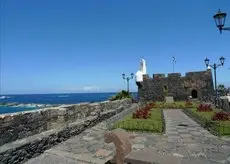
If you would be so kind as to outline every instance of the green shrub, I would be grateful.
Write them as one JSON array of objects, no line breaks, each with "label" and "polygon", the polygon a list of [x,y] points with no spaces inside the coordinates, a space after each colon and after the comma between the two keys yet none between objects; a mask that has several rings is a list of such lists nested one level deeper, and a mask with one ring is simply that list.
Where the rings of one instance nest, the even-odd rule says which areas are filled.
[{"label": "green shrub", "polygon": [[128,98],[132,98],[132,97],[129,92],[128,92],[124,90],[122,90],[122,91],[118,93],[110,98],[108,99],[111,101],[119,100]]}]

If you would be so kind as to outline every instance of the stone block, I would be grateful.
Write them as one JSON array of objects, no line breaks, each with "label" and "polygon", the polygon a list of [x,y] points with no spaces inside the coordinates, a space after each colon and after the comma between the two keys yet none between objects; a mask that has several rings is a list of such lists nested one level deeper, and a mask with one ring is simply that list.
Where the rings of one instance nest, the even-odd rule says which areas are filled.
[{"label": "stone block", "polygon": [[168,97],[170,96],[166,97],[165,98],[166,103],[174,103],[174,98],[172,97]]}]

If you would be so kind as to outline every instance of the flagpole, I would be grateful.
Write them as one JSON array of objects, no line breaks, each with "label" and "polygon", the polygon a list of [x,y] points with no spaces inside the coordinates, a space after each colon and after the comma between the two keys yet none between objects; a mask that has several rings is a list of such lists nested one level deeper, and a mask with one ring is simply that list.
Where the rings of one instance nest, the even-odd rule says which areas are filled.
[{"label": "flagpole", "polygon": [[173,72],[174,74],[175,65],[176,61],[174,55],[173,57]]}]

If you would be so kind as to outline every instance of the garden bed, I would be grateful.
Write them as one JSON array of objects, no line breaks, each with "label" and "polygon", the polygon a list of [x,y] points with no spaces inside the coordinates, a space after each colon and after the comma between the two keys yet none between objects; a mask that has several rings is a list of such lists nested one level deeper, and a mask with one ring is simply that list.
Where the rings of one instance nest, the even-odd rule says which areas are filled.
[{"label": "garden bed", "polygon": [[206,112],[200,112],[195,108],[191,108],[193,109],[185,109],[183,110],[185,114],[186,114],[202,126],[211,132],[212,134],[220,136],[225,135],[230,135],[230,121],[213,121],[212,119],[215,113],[215,112],[219,112],[221,111],[220,109],[216,109],[212,111]]},{"label": "garden bed", "polygon": [[128,115],[121,120],[116,123],[115,122],[114,129],[119,128],[120,128],[124,129],[128,131],[142,131],[162,133],[164,129],[163,119],[162,110],[160,109],[151,109],[150,111],[151,115],[149,118],[145,119],[141,119],[133,118],[133,116],[132,114]]}]

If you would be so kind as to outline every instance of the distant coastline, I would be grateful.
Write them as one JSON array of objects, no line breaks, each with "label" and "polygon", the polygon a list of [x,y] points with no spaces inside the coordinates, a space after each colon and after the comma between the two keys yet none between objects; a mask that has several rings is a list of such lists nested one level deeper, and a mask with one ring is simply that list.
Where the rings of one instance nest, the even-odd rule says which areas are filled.
[{"label": "distant coastline", "polygon": [[27,94],[7,95],[0,95],[1,96],[8,96],[9,98],[4,99],[0,99],[0,114],[7,113],[18,112],[27,110],[42,109],[40,108],[59,106],[65,104],[75,104],[84,102],[88,102],[90,103],[103,101],[107,100],[111,97],[117,93],[63,93],[61,94]]}]

